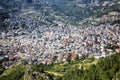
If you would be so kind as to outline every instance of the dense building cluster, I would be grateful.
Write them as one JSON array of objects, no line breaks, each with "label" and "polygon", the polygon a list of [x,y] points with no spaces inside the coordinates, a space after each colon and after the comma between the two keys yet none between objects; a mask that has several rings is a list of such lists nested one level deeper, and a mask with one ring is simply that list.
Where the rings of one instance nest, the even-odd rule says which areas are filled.
[{"label": "dense building cluster", "polygon": [[[64,61],[80,59],[86,57],[93,57],[97,59],[111,55],[115,53],[115,51],[119,52],[120,50],[120,26],[118,25],[112,25],[108,24],[106,25],[102,25],[95,27],[87,27],[89,28],[70,26],[66,27],[62,26],[53,26],[55,27],[41,26],[34,28],[36,29],[31,29],[31,33],[26,30],[22,29],[16,30],[11,30],[8,32],[1,32],[0,35],[0,56],[1,54],[0,61],[3,60],[5,61],[2,63],[6,68],[11,66],[13,64],[19,60],[20,60],[30,63],[28,64],[35,63],[33,64],[37,63],[37,64],[41,63],[45,64],[49,64],[57,62],[64,62]],[[112,48],[113,45],[115,48],[114,50],[109,48]]]}]

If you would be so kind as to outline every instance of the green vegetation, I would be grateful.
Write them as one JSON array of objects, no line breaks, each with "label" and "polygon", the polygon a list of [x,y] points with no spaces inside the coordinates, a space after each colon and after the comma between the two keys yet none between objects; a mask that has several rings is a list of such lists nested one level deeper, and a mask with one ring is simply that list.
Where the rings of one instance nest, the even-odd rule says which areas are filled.
[{"label": "green vegetation", "polygon": [[34,65],[22,64],[24,63],[15,66],[10,69],[6,70],[0,77],[0,80],[28,80],[26,79],[33,80],[44,80],[47,76],[48,80],[120,80],[120,53],[117,53],[117,54],[104,58],[103,58],[99,60],[95,60],[94,58],[90,58],[83,60],[72,61],[66,62],[58,63],[47,65],[42,64],[38,65]]},{"label": "green vegetation", "polygon": [[5,67],[4,69],[1,65],[0,68],[0,74],[1,74],[5,71]]},{"label": "green vegetation", "polygon": [[9,69],[8,69],[5,71],[4,72],[1,76],[0,74],[0,80],[24,80],[23,77],[25,69],[25,67],[22,63],[18,63],[16,64],[12,67]]},{"label": "green vegetation", "polygon": [[74,70],[71,72],[67,74],[63,77],[62,76],[62,80],[119,80],[120,78],[120,54],[115,54],[117,55],[113,55],[109,57],[105,58],[99,60],[95,66],[95,64],[89,65],[91,66],[87,69],[82,69],[84,68]]}]

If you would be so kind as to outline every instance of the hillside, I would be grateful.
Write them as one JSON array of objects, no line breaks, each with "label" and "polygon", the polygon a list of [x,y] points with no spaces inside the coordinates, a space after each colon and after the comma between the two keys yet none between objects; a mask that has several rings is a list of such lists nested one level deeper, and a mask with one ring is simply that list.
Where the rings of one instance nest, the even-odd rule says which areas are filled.
[{"label": "hillside", "polygon": [[84,59],[86,60],[71,61],[63,63],[58,63],[50,65],[41,65],[43,64],[37,65],[33,65],[23,64],[15,65],[11,68],[5,71],[4,72],[0,77],[1,80],[19,80],[37,80],[45,80],[43,79],[52,80],[92,80],[110,80],[119,80],[120,78],[120,59],[120,53],[117,53],[117,54],[104,58],[97,60],[96,60],[92,58]]},{"label": "hillside", "polygon": [[120,0],[2,0],[0,3],[0,80],[120,80]]},{"label": "hillside", "polygon": [[[120,7],[119,9],[120,2],[116,0],[109,1],[103,0],[96,0],[95,2],[91,2],[91,0],[81,0],[83,1],[77,0],[41,0],[35,0],[37,1],[30,0],[32,1],[25,0],[21,1],[15,0],[10,2],[6,0],[7,1],[4,1],[0,2],[1,3],[1,7],[0,11],[4,13],[8,13],[6,15],[6,17],[9,12],[10,16],[9,14],[11,21],[12,22],[6,21],[2,23],[1,27],[10,26],[10,25],[14,27],[13,28],[15,27],[15,29],[21,27],[27,27],[27,28],[31,26],[35,26],[35,27],[43,25],[49,26],[60,25],[69,25],[86,26],[91,26],[98,25],[102,23],[110,22],[111,23],[115,21],[116,23],[118,19],[119,21],[119,13],[118,15],[114,15],[106,16],[107,15],[111,12],[120,12]],[[17,7],[13,7],[16,6],[17,4]],[[13,21],[16,20],[16,22]],[[30,25],[33,24],[34,23],[34,25]],[[113,19],[112,16],[114,17]],[[2,17],[0,18],[3,19]],[[105,19],[108,18],[107,20]],[[115,17],[115,19],[117,20],[114,20]],[[29,23],[27,22],[30,21]],[[2,16],[2,14],[0,15]],[[5,20],[1,20],[3,21]],[[31,22],[32,20],[33,22]],[[116,18],[117,16],[117,19]],[[111,20],[108,20],[109,19]],[[85,24],[87,25],[84,25]]]}]

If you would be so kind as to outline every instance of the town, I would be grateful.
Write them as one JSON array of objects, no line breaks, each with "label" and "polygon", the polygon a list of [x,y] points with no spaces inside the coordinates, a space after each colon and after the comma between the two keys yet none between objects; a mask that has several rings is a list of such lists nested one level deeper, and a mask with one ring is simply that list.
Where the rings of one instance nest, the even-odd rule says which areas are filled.
[{"label": "town", "polygon": [[[115,54],[116,52],[120,52],[120,28],[119,24],[117,25],[104,24],[94,27],[88,27],[68,26],[63,26],[65,25],[51,27],[47,26],[40,26],[30,30],[30,32],[26,30],[22,29],[14,30],[10,30],[7,32],[1,32],[0,35],[0,61],[3,61],[2,64],[5,68],[8,68],[15,63],[21,60],[22,61],[26,62],[29,64],[41,64],[39,63],[46,64],[50,64],[60,62],[64,62],[70,60],[83,59],[86,57],[93,57],[97,59],[111,55]],[[113,45],[115,49],[111,49],[112,47]]]}]

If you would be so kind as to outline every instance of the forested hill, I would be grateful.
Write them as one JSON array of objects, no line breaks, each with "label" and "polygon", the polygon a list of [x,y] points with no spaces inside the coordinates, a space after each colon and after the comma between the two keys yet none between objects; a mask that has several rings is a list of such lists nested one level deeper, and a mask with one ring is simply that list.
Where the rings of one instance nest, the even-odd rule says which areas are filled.
[{"label": "forested hill", "polygon": [[81,69],[76,69],[76,70],[71,72],[66,75],[68,76],[63,76],[65,77],[61,79],[64,80],[71,80],[69,79],[74,80],[120,80],[120,54],[115,54],[117,55],[113,55],[109,57],[103,58],[105,59],[101,59],[96,63],[98,64],[95,64],[91,65],[88,69],[84,69],[84,67]]},{"label": "forested hill", "polygon": [[[70,61],[67,63],[59,63],[48,65],[41,65],[43,64],[37,65],[29,65],[24,63],[24,64],[20,62],[21,63],[18,63],[11,68],[5,71],[4,70],[3,68],[0,68],[0,71],[2,75],[0,77],[0,80],[28,80],[26,79],[33,80],[43,80],[47,78],[47,80],[120,80],[120,53],[117,53],[117,54],[98,60],[94,60],[93,58],[89,58],[85,60],[75,61]],[[2,74],[2,71],[3,69],[4,73]]]}]

